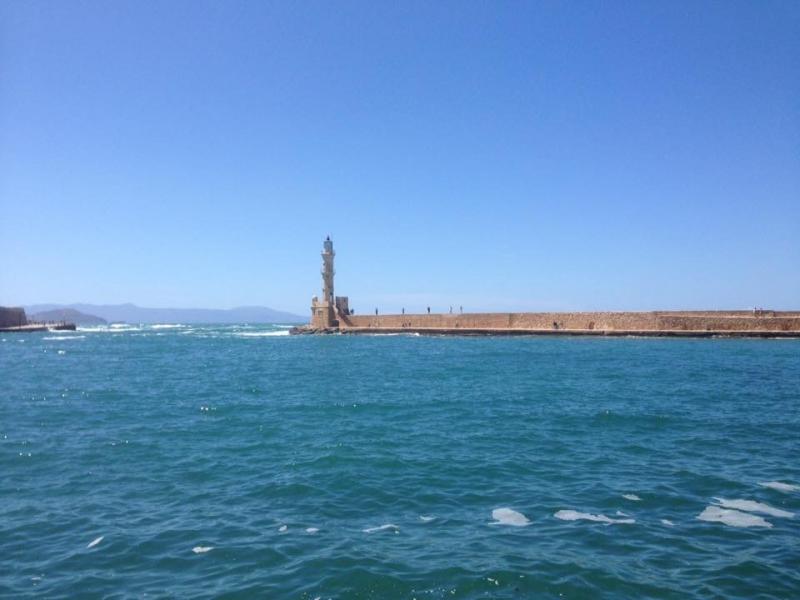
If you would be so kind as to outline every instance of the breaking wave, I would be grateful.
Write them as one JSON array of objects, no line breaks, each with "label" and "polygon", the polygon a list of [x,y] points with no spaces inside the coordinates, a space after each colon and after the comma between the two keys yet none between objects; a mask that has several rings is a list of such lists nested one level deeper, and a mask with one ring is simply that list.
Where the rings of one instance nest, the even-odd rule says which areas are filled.
[{"label": "breaking wave", "polygon": [[559,510],[554,515],[554,517],[561,520],[570,521],[584,520],[609,524],[631,524],[635,523],[635,519],[629,518],[614,519],[602,514],[595,514],[577,511],[575,510]]},{"label": "breaking wave", "polygon": [[742,528],[747,527],[758,527],[771,528],[773,525],[761,517],[732,509],[728,509],[715,505],[709,505],[696,517],[699,521],[718,522],[729,526]]},{"label": "breaking wave", "polygon": [[237,332],[231,335],[235,337],[275,337],[286,336],[290,335],[289,330],[282,330],[278,331],[273,331],[251,332]]}]

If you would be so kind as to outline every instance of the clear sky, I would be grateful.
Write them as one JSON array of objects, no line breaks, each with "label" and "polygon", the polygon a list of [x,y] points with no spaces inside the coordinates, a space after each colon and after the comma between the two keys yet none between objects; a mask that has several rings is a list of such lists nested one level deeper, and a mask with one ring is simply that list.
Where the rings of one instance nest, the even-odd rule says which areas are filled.
[{"label": "clear sky", "polygon": [[257,304],[307,314],[311,296],[318,293],[321,242],[330,233],[337,249],[337,294],[348,295],[357,312],[464,306],[465,310],[800,308],[800,1],[706,2],[180,2],[7,1],[0,3],[0,305],[51,302],[136,303],[147,306],[218,307]]}]

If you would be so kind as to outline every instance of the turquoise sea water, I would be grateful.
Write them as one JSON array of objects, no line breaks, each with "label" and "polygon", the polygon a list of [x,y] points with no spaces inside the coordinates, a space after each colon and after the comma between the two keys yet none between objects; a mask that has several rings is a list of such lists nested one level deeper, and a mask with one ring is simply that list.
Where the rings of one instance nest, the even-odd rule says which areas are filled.
[{"label": "turquoise sea water", "polygon": [[147,326],[44,334],[0,334],[0,597],[418,598],[800,598],[800,490],[774,484],[800,485],[800,341],[558,338],[459,338],[392,336],[288,337],[284,327]]}]

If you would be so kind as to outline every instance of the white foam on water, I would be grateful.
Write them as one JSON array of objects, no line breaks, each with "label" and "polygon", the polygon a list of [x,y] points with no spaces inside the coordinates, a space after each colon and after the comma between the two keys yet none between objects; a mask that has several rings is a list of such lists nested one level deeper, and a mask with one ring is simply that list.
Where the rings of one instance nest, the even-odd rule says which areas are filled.
[{"label": "white foam on water", "polygon": [[773,525],[761,517],[736,510],[727,509],[714,505],[709,505],[696,518],[699,520],[711,522],[719,522],[734,527],[762,527],[771,528]]},{"label": "white foam on water", "polygon": [[64,350],[58,350],[57,353],[59,355],[65,355],[66,353],[66,351]]},{"label": "white foam on water", "polygon": [[494,509],[492,512],[492,517],[495,521],[488,523],[491,525],[503,525],[520,527],[529,525],[531,523],[527,517],[521,513],[506,507]]},{"label": "white foam on water", "polygon": [[282,533],[287,531],[288,530],[288,526],[287,525],[283,525],[277,530]]},{"label": "white foam on water", "polygon": [[104,536],[100,536],[90,542],[87,546],[87,548],[91,548],[97,546],[104,538]]},{"label": "white foam on water", "polygon": [[768,482],[760,482],[758,485],[771,489],[787,493],[800,491],[800,486],[785,483],[776,481],[770,481]]},{"label": "white foam on water", "polygon": [[182,328],[186,327],[186,325],[180,324],[154,324],[150,326],[153,329],[173,329]]},{"label": "white foam on water", "polygon": [[631,524],[635,523],[635,519],[630,518],[614,519],[602,514],[597,515],[597,514],[588,513],[572,510],[559,510],[554,515],[555,518],[562,520],[569,521],[586,520],[594,522],[599,522],[607,524]]},{"label": "white foam on water", "polygon": [[424,522],[429,522],[434,520],[436,518],[433,516],[427,516],[421,515],[420,514],[419,519]]},{"label": "white foam on water", "polygon": [[623,494],[622,497],[627,500],[640,502],[642,500],[638,495],[634,494]]},{"label": "white foam on water", "polygon": [[290,335],[288,330],[280,330],[278,331],[252,332],[235,332],[233,335],[237,337],[271,337],[286,336]]},{"label": "white foam on water", "polygon": [[396,532],[400,529],[397,525],[391,524],[385,524],[383,525],[364,529],[363,532],[366,533],[371,533],[379,531],[391,529]]},{"label": "white foam on water", "polygon": [[618,516],[628,517],[632,516],[631,515],[622,511],[618,510],[617,510],[615,514]]},{"label": "white foam on water", "polygon": [[749,512],[766,514],[772,516],[782,518],[791,518],[795,515],[790,512],[772,507],[766,504],[754,501],[741,499],[733,500],[727,500],[723,498],[713,498],[720,507]]},{"label": "white foam on water", "polygon": [[318,528],[314,527],[310,527],[305,529],[306,533],[313,534],[317,533],[319,530]]},{"label": "white foam on water", "polygon": [[664,525],[669,527],[673,527],[674,525],[675,524],[671,521],[667,519],[661,519],[661,523]]},{"label": "white foam on water", "polygon": [[116,323],[106,326],[100,326],[92,328],[86,328],[86,331],[105,332],[113,332],[111,333],[134,331],[141,331],[142,327],[138,325],[133,325],[125,323]]},{"label": "white foam on water", "polygon": [[84,335],[72,336],[46,336],[42,338],[43,340],[54,341],[68,340],[77,339],[85,339]]},{"label": "white foam on water", "polygon": [[215,547],[207,546],[197,546],[191,549],[196,554],[206,553],[212,550]]}]

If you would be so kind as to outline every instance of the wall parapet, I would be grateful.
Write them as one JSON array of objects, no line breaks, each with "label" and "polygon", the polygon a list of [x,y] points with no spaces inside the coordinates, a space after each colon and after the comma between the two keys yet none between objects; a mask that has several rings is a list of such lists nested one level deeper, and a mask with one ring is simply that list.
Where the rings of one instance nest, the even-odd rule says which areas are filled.
[{"label": "wall parapet", "polygon": [[641,332],[654,331],[719,332],[773,331],[778,332],[800,332],[800,312],[785,312],[771,311],[767,314],[755,314],[745,311],[654,311],[650,312],[563,312],[519,313],[416,314],[390,315],[351,315],[338,325],[341,332],[355,332],[359,330],[439,330],[501,331],[624,331]]}]

